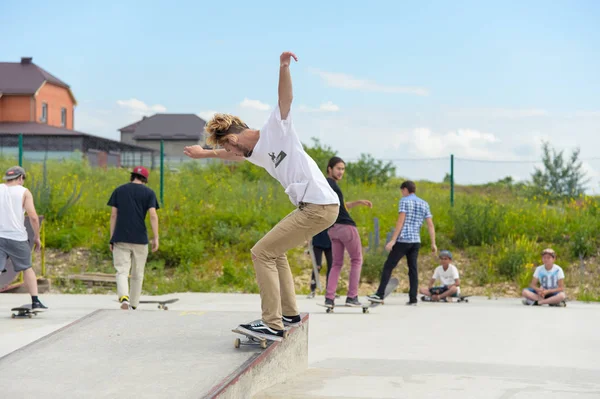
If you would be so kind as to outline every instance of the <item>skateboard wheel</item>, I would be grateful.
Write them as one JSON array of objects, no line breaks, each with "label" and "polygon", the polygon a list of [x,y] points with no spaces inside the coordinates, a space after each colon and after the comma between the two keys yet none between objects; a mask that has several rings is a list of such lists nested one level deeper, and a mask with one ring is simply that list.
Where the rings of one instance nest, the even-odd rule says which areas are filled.
[{"label": "skateboard wheel", "polygon": [[363,314],[365,314],[369,311],[368,310],[367,308],[363,308]]},{"label": "skateboard wheel", "polygon": [[165,307],[163,308],[165,311],[169,309],[168,308],[167,306],[163,306]]},{"label": "skateboard wheel", "polygon": [[331,308],[327,308],[326,311],[326,313],[331,313],[332,311],[332,309]]},{"label": "skateboard wheel", "polygon": [[260,346],[262,349],[266,349],[267,347],[267,343],[264,339],[262,342],[261,340]]},{"label": "skateboard wheel", "polygon": [[30,314],[26,315],[29,317],[27,318],[32,318],[32,315]]},{"label": "skateboard wheel", "polygon": [[[284,331],[283,336],[284,339],[287,339],[289,335],[289,331]],[[265,340],[264,342],[266,342]]]},{"label": "skateboard wheel", "polygon": [[236,338],[234,342],[234,346],[235,348],[239,348],[241,344],[241,340],[238,338]]},{"label": "skateboard wheel", "polygon": [[13,318],[16,318],[15,314],[13,314],[12,313],[11,318],[15,319]]}]

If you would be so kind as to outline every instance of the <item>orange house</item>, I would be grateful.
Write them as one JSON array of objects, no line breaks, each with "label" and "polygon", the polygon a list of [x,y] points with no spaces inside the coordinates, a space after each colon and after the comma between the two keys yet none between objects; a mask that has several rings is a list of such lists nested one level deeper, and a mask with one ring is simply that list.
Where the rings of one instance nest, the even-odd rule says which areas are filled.
[{"label": "orange house", "polygon": [[74,109],[77,104],[69,85],[49,73],[32,62],[32,57],[23,57],[19,63],[0,62],[0,122],[31,122],[70,130],[74,130]]}]

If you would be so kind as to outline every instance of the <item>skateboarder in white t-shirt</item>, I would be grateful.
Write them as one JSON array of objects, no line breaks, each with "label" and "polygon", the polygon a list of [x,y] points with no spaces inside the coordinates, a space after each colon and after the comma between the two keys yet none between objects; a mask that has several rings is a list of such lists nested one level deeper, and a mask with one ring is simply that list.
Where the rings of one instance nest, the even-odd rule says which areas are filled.
[{"label": "skateboarder in white t-shirt", "polygon": [[[428,287],[422,287],[419,292],[426,297],[421,299],[429,298],[433,301],[445,301],[448,296],[456,297],[460,295],[460,283],[459,272],[455,265],[451,264],[452,259],[452,255],[450,251],[444,250],[439,253],[440,265],[435,270]],[[436,281],[440,281],[441,285],[439,286],[434,286]]]},{"label": "skateboarder in white t-shirt", "polygon": [[251,250],[256,276],[261,298],[262,320],[238,326],[238,330],[259,336],[266,339],[280,341],[284,335],[284,325],[291,326],[298,325],[301,321],[296,303],[294,280],[286,255],[286,251],[301,245],[318,233],[329,227],[336,221],[339,210],[339,199],[312,158],[305,152],[302,144],[294,129],[291,111],[292,99],[292,83],[289,69],[292,58],[297,61],[297,57],[292,52],[283,52],[280,57],[278,104],[261,130],[250,129],[241,119],[233,115],[217,114],[207,123],[205,129],[208,134],[207,143],[225,148],[217,150],[207,150],[198,145],[184,148],[184,155],[193,158],[218,158],[226,160],[247,160],[262,167],[282,185],[290,200],[297,208],[269,231]]}]

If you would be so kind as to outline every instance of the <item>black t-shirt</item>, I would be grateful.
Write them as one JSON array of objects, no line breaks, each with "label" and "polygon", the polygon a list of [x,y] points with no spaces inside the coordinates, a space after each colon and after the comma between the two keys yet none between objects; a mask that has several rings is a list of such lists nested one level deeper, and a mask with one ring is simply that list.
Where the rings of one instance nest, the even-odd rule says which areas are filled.
[{"label": "black t-shirt", "polygon": [[153,190],[143,184],[130,183],[120,186],[114,190],[107,204],[118,209],[117,218],[115,228],[110,242],[115,243],[119,242],[135,244],[147,244],[149,243],[145,221],[147,211],[151,208],[159,209],[159,205],[155,194]]},{"label": "black t-shirt", "polygon": [[338,217],[335,224],[343,224],[357,226],[353,220],[350,216],[347,209],[344,201],[343,194],[336,181],[328,177],[327,180],[332,189],[335,191],[339,198],[340,204]]}]

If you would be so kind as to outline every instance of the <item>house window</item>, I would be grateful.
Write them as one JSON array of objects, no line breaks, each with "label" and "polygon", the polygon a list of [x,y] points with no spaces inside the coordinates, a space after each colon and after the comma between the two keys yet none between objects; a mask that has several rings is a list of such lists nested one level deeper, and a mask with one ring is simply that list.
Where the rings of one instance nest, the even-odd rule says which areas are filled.
[{"label": "house window", "polygon": [[47,123],[48,110],[48,106],[47,103],[42,103],[42,109],[41,122],[43,123]]},{"label": "house window", "polygon": [[66,127],[67,123],[67,112],[66,108],[61,108],[61,125],[62,127]]}]

